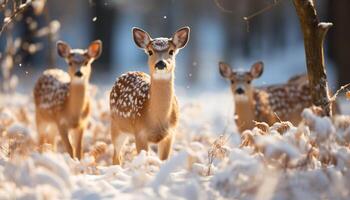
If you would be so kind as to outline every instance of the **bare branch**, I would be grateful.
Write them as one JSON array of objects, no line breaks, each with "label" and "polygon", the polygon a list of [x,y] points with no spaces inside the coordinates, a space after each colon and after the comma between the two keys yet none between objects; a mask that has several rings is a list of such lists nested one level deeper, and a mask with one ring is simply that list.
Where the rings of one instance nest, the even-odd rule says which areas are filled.
[{"label": "bare branch", "polygon": [[330,98],[330,103],[334,102],[339,94],[341,92],[350,86],[350,83],[347,84],[342,86],[341,85],[340,89],[338,89],[334,95]]},{"label": "bare branch", "polygon": [[12,23],[17,16],[25,11],[28,7],[32,5],[32,1],[27,1],[26,3],[22,4],[17,8],[15,5],[14,7],[14,11],[9,17],[5,17],[4,19],[4,23],[1,28],[0,31],[0,37],[2,34],[6,29],[8,25]]},{"label": "bare branch", "polygon": [[253,18],[266,12],[270,10],[276,6],[278,5],[278,3],[282,0],[274,0],[274,2],[273,3],[268,5],[262,9],[248,16],[244,16],[243,19],[246,23],[247,27],[247,32],[249,32],[249,21]]}]

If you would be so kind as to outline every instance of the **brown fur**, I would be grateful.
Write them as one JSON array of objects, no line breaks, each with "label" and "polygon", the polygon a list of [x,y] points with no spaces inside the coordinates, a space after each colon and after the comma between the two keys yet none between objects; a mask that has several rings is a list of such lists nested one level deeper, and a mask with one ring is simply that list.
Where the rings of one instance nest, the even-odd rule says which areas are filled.
[{"label": "brown fur", "polygon": [[[112,115],[111,129],[112,139],[115,143],[116,148],[121,148],[122,145],[116,141],[120,134],[134,134],[138,154],[142,150],[148,151],[148,142],[159,143],[158,148],[159,154],[161,159],[167,159],[170,152],[173,134],[172,131],[177,125],[179,112],[176,98],[173,89],[173,80],[167,81],[151,80],[150,89],[150,99],[145,104],[141,112],[141,116],[134,118],[127,118],[117,115]],[[115,152],[113,159],[113,164],[121,164],[120,152]]]},{"label": "brown fur", "polygon": [[[272,85],[266,87],[254,88],[251,84],[251,82],[262,74],[263,68],[263,62],[257,62],[252,67],[250,71],[240,71],[232,70],[226,63],[220,63],[220,74],[231,81],[231,88],[235,101],[235,108],[236,122],[239,132],[242,132],[247,129],[252,129],[255,125],[254,121],[265,122],[270,125],[281,120],[284,121],[289,121],[295,124],[299,123],[301,120],[301,113],[303,109],[312,105],[309,85],[306,75],[293,76],[287,83]],[[238,89],[240,88],[244,91],[242,94],[238,94]]]},{"label": "brown fur", "polygon": [[[158,151],[160,159],[164,160],[168,158],[173,143],[174,131],[177,125],[179,113],[178,105],[174,89],[175,56],[180,48],[184,47],[185,43],[181,46],[177,46],[173,39],[179,33],[181,37],[186,35],[181,35],[184,31],[188,31],[184,34],[190,33],[188,28],[178,30],[172,39],[159,38],[154,40],[144,31],[137,28],[133,30],[135,43],[140,47],[144,49],[149,55],[148,64],[149,65],[150,77],[144,73],[140,72],[130,72],[120,77],[116,82],[111,92],[110,98],[111,114],[112,112],[111,131],[112,141],[114,144],[113,164],[122,164],[122,159],[120,153],[123,145],[129,135],[134,135],[138,154],[142,150],[148,151],[149,147],[149,143],[158,143]],[[166,67],[162,70],[165,74],[159,74],[156,69],[156,65],[160,60],[166,63]],[[141,88],[136,88],[137,85],[141,85],[147,90],[138,90]],[[131,84],[132,86],[125,85],[125,83]],[[158,44],[163,45],[157,48]],[[130,90],[135,90],[135,92],[130,92]],[[185,38],[186,42],[189,38]],[[156,40],[156,43],[151,43]],[[133,103],[134,101],[140,103]]]},{"label": "brown fur", "polygon": [[[95,41],[90,46],[88,50],[71,50],[69,46],[62,42],[58,44],[59,53],[62,56],[70,63],[68,73],[58,69],[54,69],[46,70],[36,83],[33,91],[35,104],[36,118],[36,123],[38,131],[40,148],[45,143],[50,143],[55,146],[54,135],[46,132],[45,128],[49,124],[55,124],[67,151],[71,157],[77,157],[79,160],[82,156],[82,148],[83,132],[87,124],[90,111],[90,101],[88,93],[89,81],[91,70],[91,64],[100,54],[102,43],[99,41]],[[74,130],[75,143],[74,148],[69,140],[68,133],[70,129]],[[76,64],[72,55],[76,55],[76,57],[85,58],[80,60],[82,65]],[[75,77],[75,73],[79,70],[83,75],[80,77]],[[92,52],[98,54],[91,54],[90,49]],[[51,94],[55,94],[55,96],[51,96]],[[70,53],[72,52],[79,52],[77,53]],[[99,45],[96,47],[93,45]]]}]

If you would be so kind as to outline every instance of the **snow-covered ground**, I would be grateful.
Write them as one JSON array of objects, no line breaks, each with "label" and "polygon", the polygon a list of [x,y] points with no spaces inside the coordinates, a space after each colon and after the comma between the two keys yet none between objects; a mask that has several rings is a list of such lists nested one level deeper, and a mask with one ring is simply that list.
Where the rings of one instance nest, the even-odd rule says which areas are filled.
[{"label": "snow-covered ground", "polygon": [[[181,117],[172,154],[169,160],[163,162],[158,159],[155,146],[149,153],[143,152],[137,155],[132,137],[123,148],[125,163],[121,166],[111,166],[112,146],[110,142],[107,92],[98,91],[95,87],[96,94],[93,103],[93,111],[90,122],[84,136],[84,158],[80,161],[71,159],[58,144],[58,152],[53,152],[49,144],[42,154],[38,152],[36,144],[36,133],[34,119],[34,107],[31,95],[18,93],[8,96],[0,94],[0,199],[350,199],[350,118],[345,116],[332,119],[317,116],[312,109],[305,110],[303,114],[304,120],[301,124],[294,126],[286,122],[278,123],[270,127],[263,124],[251,131],[247,131],[240,135],[236,132],[233,117],[232,97],[229,92],[209,93],[187,98],[180,91]],[[346,100],[341,107],[348,107]]]}]

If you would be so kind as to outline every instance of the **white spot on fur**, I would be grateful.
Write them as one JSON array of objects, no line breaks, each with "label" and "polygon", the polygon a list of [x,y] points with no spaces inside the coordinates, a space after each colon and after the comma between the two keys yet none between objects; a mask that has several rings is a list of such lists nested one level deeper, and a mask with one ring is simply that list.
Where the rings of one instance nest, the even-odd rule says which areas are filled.
[{"label": "white spot on fur", "polygon": [[34,91],[35,100],[38,107],[42,109],[46,109],[54,111],[58,111],[63,109],[63,105],[65,102],[69,94],[69,84],[71,80],[69,74],[59,69],[50,69],[44,71],[43,75],[41,75],[36,83]]},{"label": "white spot on fur", "polygon": [[82,54],[86,53],[86,50],[82,49],[71,49],[70,53],[75,54]]},{"label": "white spot on fur", "polygon": [[116,81],[112,90],[110,94],[110,107],[113,114],[124,118],[128,118],[132,117],[133,118],[141,116],[141,111],[144,107],[145,104],[148,100],[150,98],[149,93],[150,83],[150,79],[148,75],[142,72],[130,72],[120,76]]},{"label": "white spot on fur", "polygon": [[163,51],[169,48],[170,47],[169,43],[169,39],[167,38],[155,38],[151,43],[153,49],[157,51]]}]

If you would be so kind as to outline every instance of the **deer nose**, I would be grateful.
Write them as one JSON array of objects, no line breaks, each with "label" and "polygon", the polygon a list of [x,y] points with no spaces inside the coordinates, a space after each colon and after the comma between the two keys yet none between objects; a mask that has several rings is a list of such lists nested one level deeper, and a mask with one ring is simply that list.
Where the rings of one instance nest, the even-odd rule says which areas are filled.
[{"label": "deer nose", "polygon": [[245,91],[241,88],[237,88],[236,91],[237,94],[241,94],[240,95],[245,93]]},{"label": "deer nose", "polygon": [[75,71],[75,76],[80,77],[84,76],[83,75],[83,74],[80,70],[76,72]]},{"label": "deer nose", "polygon": [[164,70],[162,69],[166,68],[166,63],[164,61],[160,61],[156,63],[155,68],[157,69]]}]

